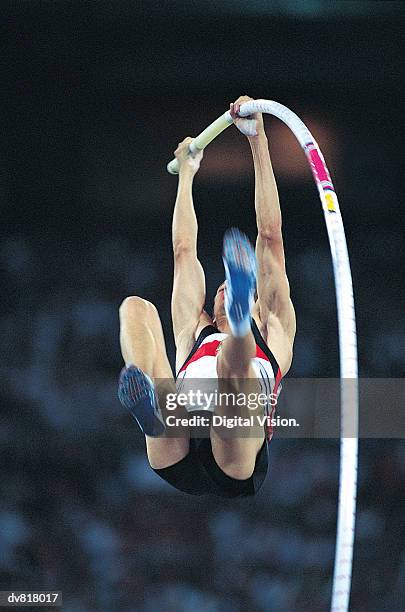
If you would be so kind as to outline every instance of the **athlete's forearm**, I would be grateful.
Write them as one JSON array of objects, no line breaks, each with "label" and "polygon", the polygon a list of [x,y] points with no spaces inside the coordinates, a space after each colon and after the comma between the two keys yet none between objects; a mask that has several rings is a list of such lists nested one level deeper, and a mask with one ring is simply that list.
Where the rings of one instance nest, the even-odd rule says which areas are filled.
[{"label": "athlete's forearm", "polygon": [[249,139],[253,157],[255,174],[255,204],[258,232],[270,237],[281,231],[281,213],[277,187],[273,171],[269,152],[267,139],[264,133]]},{"label": "athlete's forearm", "polygon": [[192,187],[194,174],[186,167],[180,171],[179,176],[177,195],[174,209],[172,227],[172,239],[174,251],[186,249],[196,251],[197,245],[197,239],[198,227],[196,215],[194,210],[192,194]]}]

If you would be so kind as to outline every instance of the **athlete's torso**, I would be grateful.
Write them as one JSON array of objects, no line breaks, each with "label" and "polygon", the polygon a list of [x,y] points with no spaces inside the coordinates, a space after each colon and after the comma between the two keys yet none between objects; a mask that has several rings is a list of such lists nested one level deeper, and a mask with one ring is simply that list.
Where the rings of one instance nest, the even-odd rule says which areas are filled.
[{"label": "athlete's torso", "polygon": [[[207,325],[202,329],[189,354],[180,368],[177,373],[177,379],[192,378],[217,378],[216,364],[218,352],[223,341],[228,335],[218,331],[216,327],[212,325]],[[252,361],[257,377],[265,377],[273,382],[272,387],[279,385],[282,376],[280,368],[273,354],[265,342],[254,319],[251,319],[251,327],[256,343],[256,354]]]}]

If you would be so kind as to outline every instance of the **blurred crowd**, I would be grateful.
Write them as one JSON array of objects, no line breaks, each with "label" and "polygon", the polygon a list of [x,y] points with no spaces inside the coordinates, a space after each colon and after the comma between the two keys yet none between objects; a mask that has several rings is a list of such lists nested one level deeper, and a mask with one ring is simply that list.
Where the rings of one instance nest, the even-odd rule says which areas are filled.
[{"label": "blurred crowd", "polygon": [[[139,295],[155,303],[161,316],[171,364],[175,362],[170,313],[172,267],[170,229],[176,182],[164,169],[178,140],[208,124],[241,93],[280,100],[314,125],[336,185],[346,230],[354,284],[361,377],[402,377],[405,370],[403,311],[405,209],[400,200],[402,135],[398,127],[403,80],[398,50],[404,27],[397,8],[389,23],[376,11],[395,3],[338,2],[338,18],[319,19],[320,2],[275,3],[35,2],[5,3],[3,64],[8,72],[3,81],[0,189],[2,206],[0,349],[0,389],[1,407],[0,590],[62,590],[65,612],[326,612],[330,605],[336,532],[339,461],[339,440],[272,439],[268,479],[256,497],[236,500],[188,496],[171,488],[148,467],[143,436],[117,399],[117,380],[122,364],[119,346],[118,307],[127,295]],[[298,325],[291,377],[338,377],[339,364],[334,287],[329,245],[315,185],[292,136],[270,127],[269,138],[280,194],[287,268]],[[398,612],[405,609],[404,499],[405,447],[403,440],[360,440],[359,482],[351,612]],[[200,227],[199,252],[207,277],[207,308],[222,278],[221,243],[224,230],[235,225],[255,239],[251,159],[247,144],[233,136],[231,128],[206,154],[195,188],[195,205]],[[290,17],[260,13],[283,6]],[[345,22],[343,5],[350,6],[354,18]],[[220,3],[227,17],[216,18]],[[203,17],[209,4],[212,17]]]},{"label": "blurred crowd", "polygon": [[[173,353],[168,304],[170,284],[161,289],[159,278],[170,275],[170,256],[161,260],[159,252],[152,254],[142,236],[134,245],[126,236],[98,240],[90,247],[62,242],[45,250],[28,237],[15,235],[5,242],[0,253],[8,284],[7,310],[1,317],[3,356],[1,368],[3,417],[0,429],[2,452],[2,496],[0,516],[0,570],[2,589],[62,589],[65,610],[214,611],[240,610],[313,612],[327,610],[330,599],[335,540],[338,475],[338,441],[273,439],[270,448],[270,469],[265,485],[256,498],[232,501],[213,498],[196,498],[174,491],[148,468],[141,432],[116,400],[116,382],[121,365],[117,309],[122,298],[136,291],[158,302],[172,359]],[[405,556],[402,549],[400,526],[403,516],[405,445],[399,441],[362,440],[360,447],[359,495],[352,602],[354,612],[399,610],[404,600]],[[298,336],[297,358],[293,372],[297,376],[331,374],[318,366],[328,354],[328,346],[317,342],[317,330],[311,326],[311,313],[328,310],[317,305],[316,294],[330,281],[327,262],[312,279],[314,303],[298,309],[298,322],[308,338]],[[309,281],[315,255],[303,255],[299,264],[300,274]],[[371,349],[376,338],[371,335],[364,344]]]}]

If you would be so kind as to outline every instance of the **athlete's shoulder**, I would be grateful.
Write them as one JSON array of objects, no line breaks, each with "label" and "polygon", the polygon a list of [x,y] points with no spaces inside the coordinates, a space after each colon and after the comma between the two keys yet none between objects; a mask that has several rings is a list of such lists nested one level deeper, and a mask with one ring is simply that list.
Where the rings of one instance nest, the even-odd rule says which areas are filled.
[{"label": "athlete's shoulder", "polygon": [[195,340],[197,340],[201,333],[206,327],[210,327],[214,328],[212,331],[217,328],[215,328],[212,318],[209,315],[205,310],[203,310],[200,316],[200,317],[199,321],[195,330],[194,339]]}]

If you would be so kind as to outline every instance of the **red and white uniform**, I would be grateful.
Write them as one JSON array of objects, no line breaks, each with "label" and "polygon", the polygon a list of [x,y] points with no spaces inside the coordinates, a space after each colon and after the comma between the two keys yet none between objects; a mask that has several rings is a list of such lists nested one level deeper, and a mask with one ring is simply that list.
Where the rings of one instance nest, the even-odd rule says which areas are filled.
[{"label": "red and white uniform", "polygon": [[[198,380],[198,387],[207,392],[212,391],[212,382],[210,388],[208,380],[206,388],[202,379],[218,379],[217,370],[217,359],[221,344],[228,335],[218,331],[214,326],[209,325],[202,330],[189,355],[177,374],[177,392],[187,392],[191,388],[196,386],[192,384],[191,379]],[[260,333],[254,320],[252,318],[252,329],[256,342],[256,355],[252,360],[252,365],[261,386],[261,391],[268,396],[277,397],[281,390],[281,382],[282,374],[277,362]],[[188,411],[199,410],[213,410],[213,408],[200,406],[195,407],[187,406]],[[273,418],[275,410],[275,406],[269,404],[265,412]],[[272,434],[272,428],[267,428],[268,434],[268,440]]]}]

